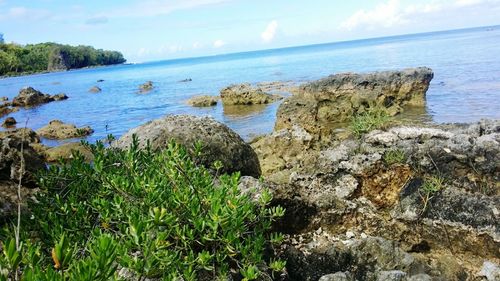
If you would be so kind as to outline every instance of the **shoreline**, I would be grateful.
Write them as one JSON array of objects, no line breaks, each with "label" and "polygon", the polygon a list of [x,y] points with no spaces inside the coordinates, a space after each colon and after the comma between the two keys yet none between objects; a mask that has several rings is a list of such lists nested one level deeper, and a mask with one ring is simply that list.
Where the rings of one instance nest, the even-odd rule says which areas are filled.
[{"label": "shoreline", "polygon": [[60,73],[74,71],[79,70],[92,69],[109,67],[123,65],[133,65],[133,63],[119,63],[121,64],[100,65],[83,67],[81,68],[76,68],[64,70],[43,71],[39,72],[29,72],[17,73],[13,75],[6,75],[0,76],[0,80],[3,79],[13,78],[20,77],[39,75],[45,74]]}]

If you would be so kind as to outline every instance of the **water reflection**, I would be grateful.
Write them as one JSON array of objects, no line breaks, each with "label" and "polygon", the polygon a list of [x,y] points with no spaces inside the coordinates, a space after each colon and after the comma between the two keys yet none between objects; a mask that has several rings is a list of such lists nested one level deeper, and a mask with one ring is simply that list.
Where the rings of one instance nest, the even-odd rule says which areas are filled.
[{"label": "water reflection", "polygon": [[261,113],[265,110],[268,105],[266,104],[259,104],[257,105],[223,105],[223,114],[227,116],[228,117],[235,118],[239,118],[251,116],[260,114]]}]

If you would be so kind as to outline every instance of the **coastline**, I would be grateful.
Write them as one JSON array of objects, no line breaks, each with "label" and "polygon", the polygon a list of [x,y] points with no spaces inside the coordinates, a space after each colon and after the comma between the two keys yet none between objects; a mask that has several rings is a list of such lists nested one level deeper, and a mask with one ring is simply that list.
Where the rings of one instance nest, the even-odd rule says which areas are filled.
[{"label": "coastline", "polygon": [[17,73],[10,75],[11,74],[0,76],[0,79],[3,79],[17,77],[21,77],[35,75],[44,74],[57,73],[68,72],[77,70],[92,69],[102,68],[121,65],[133,65],[133,63],[121,63],[117,64],[103,65],[90,66],[79,68],[75,68],[64,70],[59,70],[34,72],[29,72]]}]

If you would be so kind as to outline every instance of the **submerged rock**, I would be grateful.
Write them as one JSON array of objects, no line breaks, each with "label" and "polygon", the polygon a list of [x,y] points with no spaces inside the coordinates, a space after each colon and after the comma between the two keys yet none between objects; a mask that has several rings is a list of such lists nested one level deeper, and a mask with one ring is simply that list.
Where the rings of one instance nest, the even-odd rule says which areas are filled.
[{"label": "submerged rock", "polygon": [[402,112],[404,106],[423,106],[425,101],[425,94],[433,77],[433,71],[428,68],[422,67],[395,71],[388,71],[363,74],[347,73],[332,75],[326,78],[300,86],[298,93],[286,99],[279,107],[275,126],[275,130],[290,128],[294,125],[299,125],[311,133],[318,135],[326,135],[331,133],[331,124],[349,121],[354,115],[362,113],[370,108],[383,107],[392,115]]},{"label": "submerged rock", "polygon": [[101,88],[97,86],[94,86],[90,88],[89,91],[89,92],[94,93],[98,93],[102,91],[102,90]]},{"label": "submerged rock", "polygon": [[264,92],[259,88],[252,87],[249,83],[231,85],[221,90],[220,93],[221,98],[224,105],[243,105],[262,104],[266,104],[271,103],[282,98],[281,96],[275,95],[271,95]]},{"label": "submerged rock", "polygon": [[69,98],[64,94],[58,94],[52,96],[48,94],[44,94],[41,92],[31,87],[27,87],[20,90],[19,95],[14,98],[12,102],[12,106],[26,107],[30,107],[54,101],[63,100]]},{"label": "submerged rock", "polygon": [[153,149],[163,149],[167,147],[169,141],[173,140],[191,149],[196,142],[201,141],[204,148],[203,153],[197,160],[206,167],[210,168],[215,161],[221,161],[223,165],[223,172],[230,173],[240,171],[242,175],[247,175],[256,177],[260,176],[260,169],[258,159],[255,153],[250,146],[243,141],[240,136],[225,125],[218,122],[211,118],[205,117],[198,117],[186,115],[172,115],[154,120],[131,130],[125,134],[118,140],[113,143],[112,147],[124,149],[129,148],[132,143],[133,135],[137,136],[141,147],[145,147],[148,140]]},{"label": "submerged rock", "polygon": [[219,98],[215,96],[201,95],[203,96],[197,96],[193,97],[188,100],[187,101],[188,104],[195,107],[204,107],[215,106],[217,103]]},{"label": "submerged rock", "polygon": [[93,130],[88,126],[78,128],[74,125],[65,123],[59,120],[51,120],[49,124],[37,130],[37,134],[43,137],[50,139],[63,139],[84,137],[89,135],[93,133]]},{"label": "submerged rock", "polygon": [[183,82],[190,82],[193,80],[191,78],[188,78],[178,81],[182,83]]},{"label": "submerged rock", "polygon": [[139,86],[139,92],[141,93],[145,93],[150,91],[154,88],[153,83],[152,81],[148,81],[143,84]]}]

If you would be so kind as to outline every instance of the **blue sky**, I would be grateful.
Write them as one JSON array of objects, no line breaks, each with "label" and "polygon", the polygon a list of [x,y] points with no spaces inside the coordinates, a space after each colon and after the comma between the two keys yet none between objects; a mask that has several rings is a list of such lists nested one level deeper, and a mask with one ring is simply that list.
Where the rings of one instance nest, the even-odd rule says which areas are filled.
[{"label": "blue sky", "polygon": [[273,48],[348,40],[373,37],[500,24],[500,0],[379,0],[344,1],[322,0],[114,0],[69,1],[65,0],[0,0],[0,33],[4,33],[5,40],[24,44],[50,41],[75,45],[82,44],[121,51],[130,62],[137,62]]}]

